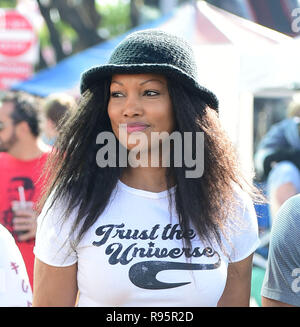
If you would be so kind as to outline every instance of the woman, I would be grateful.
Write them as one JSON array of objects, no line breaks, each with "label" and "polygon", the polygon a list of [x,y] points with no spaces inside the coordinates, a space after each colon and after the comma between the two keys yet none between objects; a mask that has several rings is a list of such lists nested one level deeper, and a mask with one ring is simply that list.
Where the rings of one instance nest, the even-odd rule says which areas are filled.
[{"label": "woman", "polygon": [[[161,31],[147,30],[130,34],[114,51],[108,64],[93,68],[83,74],[81,82],[82,98],[77,112],[67,123],[57,145],[60,150],[50,163],[52,171],[45,204],[38,220],[38,232],[35,251],[36,257],[33,306],[73,306],[79,289],[78,306],[184,306],[249,305],[252,254],[258,243],[257,221],[246,183],[240,174],[233,149],[218,120],[218,102],[215,95],[197,83],[196,66],[190,46],[182,39]],[[198,162],[187,160],[187,148],[194,155],[199,152],[198,136],[204,134],[203,175],[189,175]],[[181,151],[177,142],[159,153],[158,164],[148,164],[168,140],[165,136],[157,143],[157,133],[169,134],[175,132],[182,137]],[[114,135],[117,140],[116,148],[109,136]],[[124,161],[124,146],[128,157]],[[169,165],[162,163],[167,157]]]}]

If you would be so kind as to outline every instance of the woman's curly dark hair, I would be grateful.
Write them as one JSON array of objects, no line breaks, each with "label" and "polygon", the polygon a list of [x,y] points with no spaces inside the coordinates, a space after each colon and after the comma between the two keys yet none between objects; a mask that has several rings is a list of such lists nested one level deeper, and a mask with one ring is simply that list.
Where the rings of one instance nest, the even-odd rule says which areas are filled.
[{"label": "woman's curly dark hair", "polygon": [[[194,94],[179,83],[173,80],[168,80],[168,87],[175,115],[176,125],[176,130],[181,133],[188,132],[204,132],[204,175],[199,178],[185,178],[186,168],[183,161],[183,167],[171,167],[167,169],[166,179],[167,185],[171,187],[171,181],[176,182],[175,205],[183,235],[193,226],[202,240],[211,241],[212,237],[221,245],[221,233],[226,235],[226,222],[228,217],[235,217],[235,210],[241,205],[235,193],[237,185],[246,192],[254,199],[259,199],[259,195],[255,188],[242,176],[235,149],[221,126],[217,113],[206,105],[198,94]],[[64,218],[67,219],[72,211],[77,207],[77,215],[71,232],[75,232],[76,227],[81,226],[75,245],[79,242],[83,235],[93,224],[104,210],[117,183],[122,174],[122,167],[109,167],[99,168],[96,162],[96,154],[101,146],[95,143],[97,136],[100,132],[112,130],[107,111],[109,96],[110,81],[103,81],[101,85],[95,85],[83,94],[78,105],[78,109],[63,127],[56,143],[56,151],[53,151],[45,169],[45,174],[49,174],[43,197],[40,202],[40,211],[51,193],[51,204],[62,196],[67,198]],[[190,246],[190,241],[188,237],[184,241]],[[173,199],[169,193],[169,200]]]}]

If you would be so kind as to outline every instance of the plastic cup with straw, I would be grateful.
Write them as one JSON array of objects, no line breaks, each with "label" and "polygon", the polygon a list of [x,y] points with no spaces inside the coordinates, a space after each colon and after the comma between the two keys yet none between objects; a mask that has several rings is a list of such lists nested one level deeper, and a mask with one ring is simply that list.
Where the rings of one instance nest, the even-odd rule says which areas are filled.
[{"label": "plastic cup with straw", "polygon": [[[18,210],[31,210],[33,207],[33,202],[29,201],[26,201],[25,191],[23,186],[20,186],[18,187],[19,201],[12,201],[12,210],[15,217]],[[16,235],[20,235],[25,233],[28,231],[16,231],[14,232]]]}]

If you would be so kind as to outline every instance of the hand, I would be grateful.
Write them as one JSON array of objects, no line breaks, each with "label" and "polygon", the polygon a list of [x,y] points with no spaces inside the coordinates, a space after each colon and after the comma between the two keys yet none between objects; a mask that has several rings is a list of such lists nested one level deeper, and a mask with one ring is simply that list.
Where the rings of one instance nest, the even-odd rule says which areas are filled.
[{"label": "hand", "polygon": [[30,239],[35,238],[37,229],[36,214],[34,210],[32,209],[20,209],[14,211],[13,226],[14,233],[15,232],[24,232],[21,234],[17,235],[18,241],[26,241]]}]

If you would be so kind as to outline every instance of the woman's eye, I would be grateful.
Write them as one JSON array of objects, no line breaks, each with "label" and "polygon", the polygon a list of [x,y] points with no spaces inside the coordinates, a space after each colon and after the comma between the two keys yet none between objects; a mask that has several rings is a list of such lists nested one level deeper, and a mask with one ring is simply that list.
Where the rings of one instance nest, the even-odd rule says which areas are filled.
[{"label": "woman's eye", "polygon": [[146,90],[144,93],[144,95],[149,96],[155,96],[159,95],[159,92],[151,90]]},{"label": "woman's eye", "polygon": [[114,98],[118,98],[122,96],[122,93],[120,92],[111,92],[110,96]]}]

